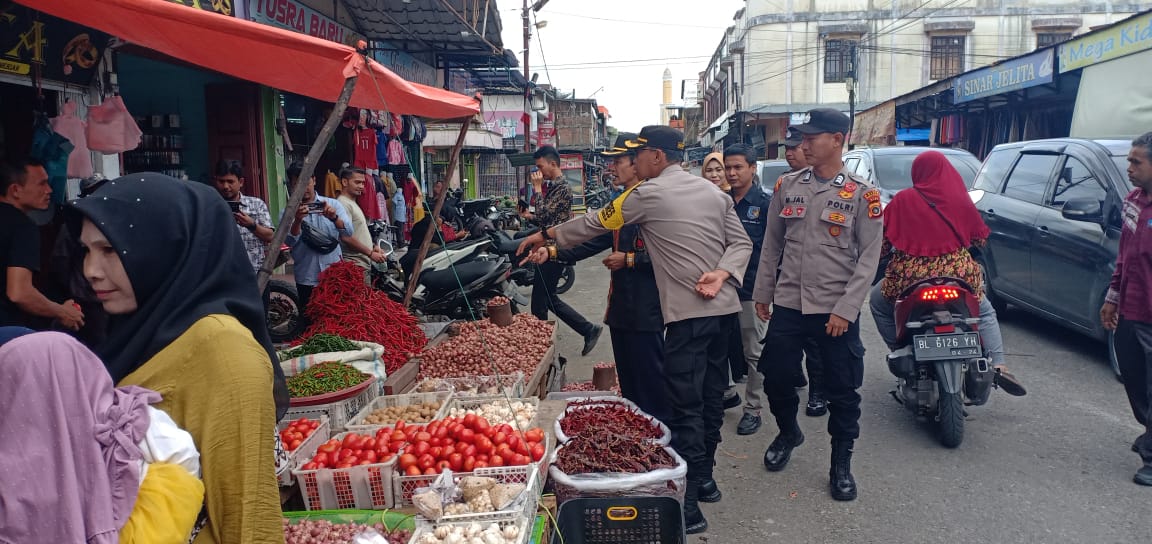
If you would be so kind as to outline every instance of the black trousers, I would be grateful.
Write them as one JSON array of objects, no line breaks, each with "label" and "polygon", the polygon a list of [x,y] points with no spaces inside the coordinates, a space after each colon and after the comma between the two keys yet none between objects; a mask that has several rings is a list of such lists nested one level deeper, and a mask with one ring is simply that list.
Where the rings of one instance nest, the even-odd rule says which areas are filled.
[{"label": "black trousers", "polygon": [[748,369],[748,364],[744,354],[743,341],[741,331],[738,326],[730,334],[728,348],[728,361],[732,380],[735,382],[746,376]]},{"label": "black trousers", "polygon": [[818,346],[815,341],[809,340],[804,348],[805,366],[807,370],[808,386],[809,392],[817,394],[823,397],[823,367]]},{"label": "black trousers", "polygon": [[715,452],[721,440],[720,430],[723,419],[722,401],[728,380],[728,341],[731,329],[739,327],[737,313],[723,316],[693,318],[666,324],[664,365],[665,393],[670,404],[670,415],[665,422],[672,431],[672,446],[687,463],[689,485],[711,479]]},{"label": "black trousers", "polygon": [[549,310],[556,314],[559,319],[582,336],[587,336],[595,326],[557,296],[556,290],[564,265],[554,262],[547,262],[537,266],[533,279],[533,288],[531,296],[531,310],[536,319],[547,320]]},{"label": "black trousers", "polygon": [[670,411],[668,399],[665,393],[664,372],[664,357],[665,341],[663,331],[645,332],[611,328],[610,332],[617,373],[622,396],[633,402],[644,411],[663,422],[667,421]]},{"label": "black trousers", "polygon": [[844,335],[833,338],[825,333],[829,314],[804,315],[798,310],[776,306],[772,315],[758,368],[765,376],[765,393],[771,410],[782,432],[799,432],[797,417],[799,402],[796,388],[804,383],[802,362],[806,345],[813,342],[822,368],[820,387],[829,407],[828,431],[833,439],[854,440],[859,437],[860,396],[857,390],[862,384],[864,348],[859,335],[859,320],[852,322]]},{"label": "black trousers", "polygon": [[1152,463],[1152,323],[1140,322],[1121,319],[1115,334],[1114,343],[1123,382],[1133,413],[1138,423],[1145,428],[1145,432],[1137,442],[1137,450],[1146,464]]}]

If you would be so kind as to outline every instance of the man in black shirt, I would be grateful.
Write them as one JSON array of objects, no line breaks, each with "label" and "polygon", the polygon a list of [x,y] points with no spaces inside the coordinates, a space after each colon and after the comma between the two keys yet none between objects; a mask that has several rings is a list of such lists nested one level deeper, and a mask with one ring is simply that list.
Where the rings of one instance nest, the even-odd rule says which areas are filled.
[{"label": "man in black shirt", "polygon": [[3,289],[3,295],[0,299],[0,326],[22,324],[24,314],[55,319],[69,329],[78,330],[83,324],[83,314],[71,299],[59,305],[49,300],[33,286],[33,274],[40,269],[40,240],[38,227],[26,214],[31,211],[48,209],[51,192],[46,171],[42,164],[29,161],[0,165],[0,272],[0,285]]}]

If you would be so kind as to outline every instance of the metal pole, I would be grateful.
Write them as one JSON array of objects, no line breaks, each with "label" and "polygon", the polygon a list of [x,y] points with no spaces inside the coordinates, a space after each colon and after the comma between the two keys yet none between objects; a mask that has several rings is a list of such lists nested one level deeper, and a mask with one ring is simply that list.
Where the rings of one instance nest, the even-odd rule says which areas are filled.
[{"label": "metal pole", "polygon": [[357,81],[357,76],[346,79],[344,85],[332,111],[329,115],[316,139],[313,143],[304,161],[299,179],[293,187],[284,212],[281,217],[268,248],[265,259],[258,273],[258,288],[262,294],[271,278],[274,264],[279,256],[281,248],[288,234],[291,224],[295,219],[295,214],[303,199],[309,180],[313,177],[317,163],[341,120],[350,100]]},{"label": "metal pole", "polygon": [[528,0],[524,0],[522,16],[523,22],[523,29],[524,51],[523,57],[524,69],[524,77],[526,84],[524,98],[524,153],[532,152],[530,139],[531,113],[531,86],[529,59],[531,33],[529,19],[529,7]]},{"label": "metal pole", "polygon": [[[446,179],[443,188],[437,197],[429,218],[430,224],[420,245],[403,301],[404,306],[408,308],[417,285],[423,262],[427,254],[430,243],[435,233],[440,231],[436,220],[439,216],[448,190]],[[462,125],[457,140],[452,150],[447,172],[449,179],[456,170],[458,166],[459,157],[471,122],[471,117],[460,119]],[[431,180],[429,187],[434,186],[435,180]]]}]

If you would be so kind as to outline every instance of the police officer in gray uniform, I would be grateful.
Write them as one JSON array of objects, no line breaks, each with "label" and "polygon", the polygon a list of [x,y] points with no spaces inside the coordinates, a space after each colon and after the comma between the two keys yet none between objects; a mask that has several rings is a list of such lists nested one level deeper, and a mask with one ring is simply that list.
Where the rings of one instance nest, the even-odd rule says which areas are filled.
[{"label": "police officer in gray uniform", "polygon": [[[738,292],[753,246],[735,212],[733,200],[708,181],[688,173],[680,165],[684,146],[682,132],[665,126],[647,126],[626,146],[636,151],[635,162],[639,176],[648,180],[635,186],[597,213],[583,216],[526,238],[520,247],[522,254],[532,249],[530,260],[541,263],[560,247],[569,247],[630,224],[639,224],[650,255],[666,327],[664,369],[665,393],[672,409],[666,423],[672,431],[672,446],[688,463],[688,479],[684,505],[686,533],[704,532],[708,525],[697,503],[701,495],[721,498],[711,474],[723,419],[722,398],[728,382],[727,342],[741,308]],[[553,238],[556,244],[543,247]]]},{"label": "police officer in gray uniform", "polygon": [[859,335],[859,313],[878,265],[883,235],[879,191],[843,167],[842,150],[850,122],[847,116],[832,108],[811,109],[808,122],[794,127],[803,134],[802,147],[810,167],[784,176],[768,210],[768,223],[753,297],[759,317],[770,321],[759,366],[765,377],[765,394],[780,431],[765,453],[764,462],[768,471],[783,471],[794,449],[805,441],[797,421],[799,402],[796,388],[803,383],[802,359],[805,342],[815,341],[823,365],[824,391],[829,409],[828,431],[832,439],[830,491],[835,500],[854,500],[858,494],[850,463],[855,439],[859,436],[860,396],[856,390],[862,385],[864,348]]}]

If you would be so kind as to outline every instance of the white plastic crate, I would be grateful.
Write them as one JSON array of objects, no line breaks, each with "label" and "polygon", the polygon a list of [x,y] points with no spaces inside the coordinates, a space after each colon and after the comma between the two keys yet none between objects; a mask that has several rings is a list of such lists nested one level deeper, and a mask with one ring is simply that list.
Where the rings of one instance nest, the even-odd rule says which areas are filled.
[{"label": "white plastic crate", "polygon": [[441,419],[450,402],[453,393],[447,392],[434,392],[430,393],[416,393],[382,396],[375,398],[359,411],[345,426],[345,430],[371,434],[380,428],[393,426],[395,422],[384,424],[370,424],[363,421],[375,410],[389,407],[414,405],[429,402],[439,402],[440,406],[436,413],[430,420],[405,420],[405,424],[426,424],[436,419]]},{"label": "white plastic crate", "polygon": [[[543,491],[543,473],[534,465],[511,467],[489,467],[478,469],[471,473],[453,473],[452,478],[457,483],[466,476],[491,477],[501,484],[521,483],[525,485],[524,499],[507,510],[492,512],[451,515],[444,515],[439,521],[433,521],[417,514],[416,521],[417,526],[432,526],[445,523],[469,523],[474,522],[487,523],[497,521],[514,520],[537,511],[539,498]],[[442,473],[440,477],[447,477],[448,473]]]},{"label": "white plastic crate", "polygon": [[[306,510],[331,510],[346,509],[379,510],[392,508],[396,502],[393,487],[393,477],[400,452],[387,462],[357,466],[343,469],[333,468],[311,470],[293,469],[293,475],[299,483]],[[341,440],[349,433],[345,432],[332,437]]]},{"label": "white plastic crate", "polygon": [[523,398],[510,398],[502,396],[488,396],[484,397],[462,398],[453,398],[449,404],[447,409],[442,413],[442,417],[463,417],[463,411],[477,408],[486,404],[496,403],[510,411],[509,404],[518,402],[532,405],[534,409],[534,416],[527,426],[522,429],[518,429],[517,423],[512,419],[494,421],[489,419],[489,424],[496,426],[507,424],[518,430],[526,430],[534,426],[540,426],[536,424],[539,417],[539,399],[535,397]]},{"label": "white plastic crate", "polygon": [[[397,507],[408,507],[413,506],[411,498],[417,489],[430,486],[441,474],[408,476],[401,474],[398,465],[394,479],[395,503]],[[513,469],[511,475],[530,467],[534,467],[542,475],[546,468],[545,463],[551,458],[554,445],[551,434],[545,432],[545,452],[540,461],[534,461],[526,465],[507,467],[485,467],[477,470],[490,470]],[[474,475],[479,475],[474,472],[458,472],[453,475],[459,477]],[[544,480],[542,476],[537,483],[542,490]],[[518,483],[528,480],[512,480]]]},{"label": "white plastic crate", "polygon": [[[327,416],[322,415],[318,418],[307,418],[311,419],[318,419],[320,423],[316,430],[303,441],[297,449],[289,453],[289,462],[288,469],[278,474],[279,485],[283,487],[292,486],[295,480],[292,471],[311,460],[320,445],[329,440],[331,434],[331,430]],[[286,418],[277,425],[277,432],[286,428],[294,421],[300,417],[290,419]]]},{"label": "white plastic crate", "polygon": [[[429,378],[424,381],[440,381],[449,385],[454,394],[454,398],[475,398],[507,395],[513,398],[519,398],[524,396],[524,376],[522,371],[511,374],[446,378]],[[491,387],[496,385],[504,387],[499,393],[474,393],[469,390],[479,387]]]},{"label": "white plastic crate", "polygon": [[418,525],[410,542],[415,544],[419,542],[423,535],[430,533],[434,533],[437,527],[459,528],[464,529],[473,524],[477,524],[483,529],[494,523],[502,529],[509,526],[516,526],[519,530],[519,535],[517,540],[517,544],[526,544],[531,542],[533,525],[535,520],[535,512],[530,516],[521,516],[515,519],[500,521],[492,521],[478,522],[474,521],[464,522],[441,522],[423,526]]},{"label": "white plastic crate", "polygon": [[376,385],[384,383],[378,380],[375,384],[368,387],[362,392],[351,398],[332,403],[319,405],[294,407],[289,407],[284,419],[292,420],[304,417],[311,419],[319,419],[320,415],[328,418],[331,432],[338,433],[345,431],[346,425],[366,406],[380,394],[380,388]]}]

